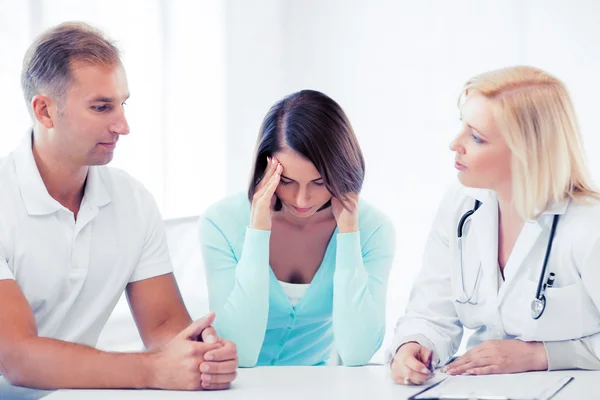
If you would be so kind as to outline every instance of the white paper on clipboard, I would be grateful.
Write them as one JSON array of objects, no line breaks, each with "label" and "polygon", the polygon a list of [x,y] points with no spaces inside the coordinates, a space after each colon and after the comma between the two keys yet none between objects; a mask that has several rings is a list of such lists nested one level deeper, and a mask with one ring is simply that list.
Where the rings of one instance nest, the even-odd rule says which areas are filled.
[{"label": "white paper on clipboard", "polygon": [[540,373],[525,373],[521,374],[490,375],[480,376],[451,376],[440,383],[414,396],[414,400],[439,399],[457,400],[461,399],[502,400],[546,400],[552,397],[574,378],[570,376]]}]

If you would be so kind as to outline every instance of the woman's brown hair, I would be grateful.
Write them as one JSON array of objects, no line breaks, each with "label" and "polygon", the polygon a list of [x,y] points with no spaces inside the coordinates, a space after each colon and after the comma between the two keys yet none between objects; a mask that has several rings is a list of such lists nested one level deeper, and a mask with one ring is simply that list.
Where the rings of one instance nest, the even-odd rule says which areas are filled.
[{"label": "woman's brown hair", "polygon": [[[365,165],[362,153],[350,123],[342,108],[331,98],[320,92],[312,90],[302,90],[284,98],[271,107],[264,119],[259,132],[255,153],[254,164],[248,191],[249,200],[252,201],[255,189],[263,176],[267,165],[267,159],[287,146],[313,163],[320,174],[326,187],[333,196],[343,201],[348,194],[360,192],[364,179]],[[281,202],[277,199],[275,211],[281,210]]]}]

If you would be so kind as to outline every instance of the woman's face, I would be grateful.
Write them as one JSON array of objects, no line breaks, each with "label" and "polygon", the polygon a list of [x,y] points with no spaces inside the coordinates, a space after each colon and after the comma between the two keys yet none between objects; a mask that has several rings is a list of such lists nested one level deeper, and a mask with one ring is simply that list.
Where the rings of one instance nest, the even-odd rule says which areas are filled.
[{"label": "woman's face", "polygon": [[312,162],[290,148],[286,146],[282,151],[278,152],[273,155],[281,164],[283,168],[279,185],[275,192],[278,197],[282,202],[286,211],[299,218],[307,218],[313,215],[333,197],[324,185],[324,181]]},{"label": "woman's face", "polygon": [[511,163],[512,153],[498,130],[493,118],[491,101],[479,94],[471,93],[461,107],[462,128],[458,135],[450,144],[450,149],[456,153],[455,166],[458,170],[458,179],[464,186],[497,190],[511,186]]}]

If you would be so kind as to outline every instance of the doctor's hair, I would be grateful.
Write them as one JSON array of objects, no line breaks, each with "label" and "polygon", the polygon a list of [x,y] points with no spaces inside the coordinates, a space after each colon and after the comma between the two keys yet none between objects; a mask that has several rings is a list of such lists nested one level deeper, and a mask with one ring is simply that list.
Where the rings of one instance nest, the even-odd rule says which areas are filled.
[{"label": "doctor's hair", "polygon": [[[262,178],[267,167],[267,158],[287,147],[293,150],[314,164],[319,172],[328,191],[335,197],[343,201],[352,193],[360,193],[365,176],[365,163],[360,147],[348,118],[338,103],[323,93],[312,90],[303,90],[287,96],[272,106],[265,117],[259,130],[255,151],[254,164],[252,169],[247,198],[252,201],[256,187]],[[279,212],[282,207],[281,201],[277,199],[274,209]]]},{"label": "doctor's hair", "polygon": [[535,219],[551,205],[569,198],[580,203],[588,203],[600,200],[600,195],[592,183],[586,164],[582,141],[574,108],[568,92],[563,82],[541,69],[528,66],[515,66],[490,71],[476,76],[467,81],[459,99],[459,104],[471,93],[476,92],[492,102],[494,121],[512,153],[513,202],[520,216],[526,219]]},{"label": "doctor's hair", "polygon": [[32,44],[28,49],[24,57],[21,78],[21,84],[25,100],[31,116],[33,117],[33,111],[31,105],[33,97],[38,94],[47,95],[59,103],[63,100],[72,79],[72,67],[74,62],[81,63],[85,65],[114,65],[120,63],[120,54],[115,44],[111,41],[99,30],[85,23],[79,22],[66,22],[49,29],[42,33]]}]

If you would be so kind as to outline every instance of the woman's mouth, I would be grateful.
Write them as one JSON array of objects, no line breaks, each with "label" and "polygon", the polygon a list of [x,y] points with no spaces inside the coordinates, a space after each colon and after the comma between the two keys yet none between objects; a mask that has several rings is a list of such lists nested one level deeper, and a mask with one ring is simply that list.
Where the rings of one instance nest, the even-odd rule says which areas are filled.
[{"label": "woman's mouth", "polygon": [[293,205],[294,210],[299,213],[305,213],[311,210],[312,208],[313,207],[305,208],[301,208],[294,206]]}]

